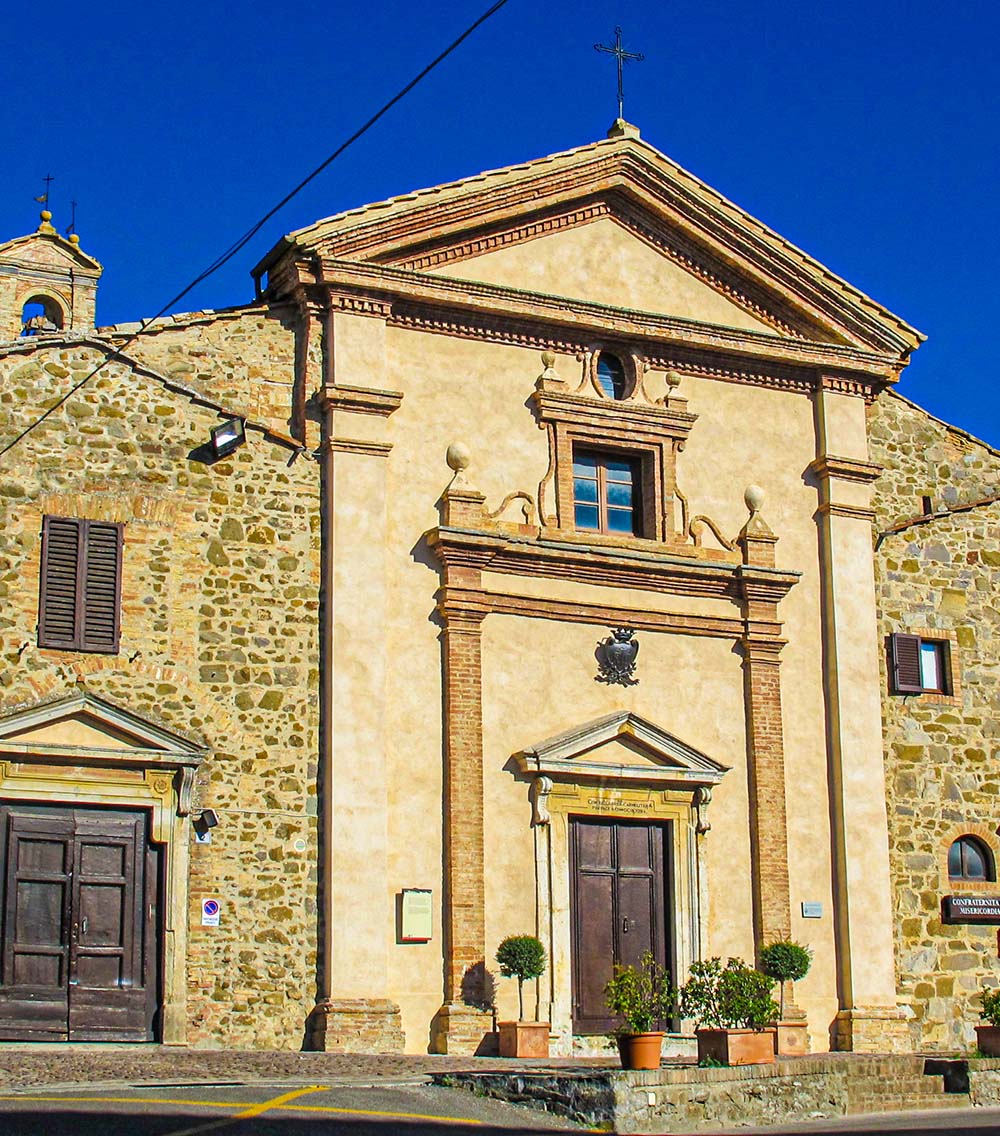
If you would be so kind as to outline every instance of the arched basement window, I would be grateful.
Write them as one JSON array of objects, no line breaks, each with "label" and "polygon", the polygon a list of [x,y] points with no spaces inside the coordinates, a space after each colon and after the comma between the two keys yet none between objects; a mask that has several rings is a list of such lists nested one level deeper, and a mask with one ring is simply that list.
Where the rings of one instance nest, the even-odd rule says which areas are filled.
[{"label": "arched basement window", "polygon": [[63,328],[64,316],[61,306],[54,300],[49,297],[35,296],[28,300],[24,305],[21,318],[22,324],[21,336],[32,336],[47,332],[59,331]]},{"label": "arched basement window", "polygon": [[987,846],[980,840],[972,836],[963,836],[953,842],[949,850],[948,859],[948,877],[953,880],[994,881],[996,877],[992,854]]},{"label": "arched basement window", "polygon": [[601,352],[598,358],[597,369],[597,378],[598,384],[607,397],[616,400],[623,400],[627,394],[627,381],[624,366],[618,357],[608,352]]}]

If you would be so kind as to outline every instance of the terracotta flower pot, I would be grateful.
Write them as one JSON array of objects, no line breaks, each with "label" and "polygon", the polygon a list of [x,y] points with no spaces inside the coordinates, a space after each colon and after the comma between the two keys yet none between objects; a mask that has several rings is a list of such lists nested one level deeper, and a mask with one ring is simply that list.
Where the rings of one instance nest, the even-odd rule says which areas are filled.
[{"label": "terracotta flower pot", "polygon": [[660,1065],[662,1040],[665,1034],[661,1031],[635,1034],[618,1034],[617,1041],[622,1067],[626,1069],[657,1069]]},{"label": "terracotta flower pot", "polygon": [[757,1031],[746,1029],[696,1029],[699,1063],[709,1060],[725,1065],[769,1064],[775,1061],[775,1031],[771,1027]]},{"label": "terracotta flower pot", "polygon": [[549,1044],[550,1022],[500,1021],[498,1025],[499,1033],[499,1055],[503,1057],[524,1058],[549,1058]]},{"label": "terracotta flower pot", "polygon": [[1000,1026],[984,1025],[975,1026],[978,1050],[985,1056],[1000,1056]]}]

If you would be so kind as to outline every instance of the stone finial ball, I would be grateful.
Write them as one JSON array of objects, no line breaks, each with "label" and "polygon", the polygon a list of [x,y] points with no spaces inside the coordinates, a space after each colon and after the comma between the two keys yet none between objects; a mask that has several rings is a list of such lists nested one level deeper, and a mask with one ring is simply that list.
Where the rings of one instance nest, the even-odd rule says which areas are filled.
[{"label": "stone finial ball", "polygon": [[671,369],[666,372],[664,376],[667,386],[671,388],[676,388],[680,385],[681,377],[676,370]]},{"label": "stone finial ball", "polygon": [[549,369],[553,367],[556,360],[556,356],[554,352],[548,351],[544,351],[541,356],[542,362],[545,369]]},{"label": "stone finial ball", "polygon": [[469,465],[471,461],[471,453],[469,449],[465,444],[459,443],[453,443],[447,448],[446,459],[447,463],[450,468],[457,473],[466,469]]},{"label": "stone finial ball", "polygon": [[52,218],[52,214],[49,210],[45,209],[40,212],[40,217],[43,222],[50,222]]},{"label": "stone finial ball", "polygon": [[744,496],[745,504],[752,514],[760,511],[765,499],[765,491],[759,486],[752,484],[746,488]]}]

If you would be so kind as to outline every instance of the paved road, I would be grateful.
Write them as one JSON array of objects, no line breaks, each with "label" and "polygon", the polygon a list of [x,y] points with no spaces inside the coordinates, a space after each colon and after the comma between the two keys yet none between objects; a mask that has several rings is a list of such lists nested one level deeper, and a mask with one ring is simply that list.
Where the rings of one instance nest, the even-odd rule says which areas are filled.
[{"label": "paved road", "polygon": [[371,1086],[283,1085],[193,1085],[91,1089],[81,1086],[66,1091],[36,1090],[0,1095],[0,1132],[5,1136],[202,1136],[376,1136],[508,1136],[539,1131],[583,1132],[563,1119],[482,1098],[462,1090],[452,1090],[419,1083]]},{"label": "paved road", "polygon": [[[579,1134],[585,1130],[555,1116],[478,1097],[465,1091],[440,1088],[413,1078],[375,1085],[349,1081],[324,1086],[290,1082],[243,1084],[77,1086],[63,1089],[32,1088],[16,1093],[0,1093],[0,1135],[5,1136],[240,1136],[508,1136],[549,1131]],[[725,1131],[774,1136],[851,1136],[860,1132],[907,1136],[1000,1136],[1000,1109],[969,1109],[857,1117],[767,1128],[745,1128]]]}]

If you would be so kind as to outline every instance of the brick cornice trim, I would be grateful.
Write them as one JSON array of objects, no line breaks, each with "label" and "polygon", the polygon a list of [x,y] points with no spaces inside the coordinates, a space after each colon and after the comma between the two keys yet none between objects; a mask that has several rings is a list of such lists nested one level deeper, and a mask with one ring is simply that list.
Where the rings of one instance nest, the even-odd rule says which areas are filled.
[{"label": "brick cornice trim", "polygon": [[317,396],[321,409],[373,415],[387,418],[399,408],[404,397],[402,392],[342,385],[335,385],[323,387]]},{"label": "brick cornice trim", "polygon": [[801,573],[749,567],[732,562],[686,558],[654,550],[619,549],[583,544],[579,546],[557,541],[513,539],[500,534],[439,526],[425,535],[429,545],[444,568],[465,567],[527,577],[544,577],[623,588],[637,588],[680,595],[717,596],[740,602],[748,589],[759,588],[772,603],[783,597],[800,578]]},{"label": "brick cornice trim", "polygon": [[816,511],[816,516],[832,516],[865,521],[872,524],[876,516],[874,508],[829,502],[820,505]]},{"label": "brick cornice trim", "polygon": [[479,624],[488,614],[496,614],[553,620],[558,622],[591,624],[595,626],[629,626],[637,630],[739,640],[744,635],[745,625],[743,619],[642,610],[623,606],[540,598],[476,588],[446,586],[438,591],[438,609],[450,628],[455,620]]},{"label": "brick cornice trim", "polygon": [[334,438],[324,443],[325,448],[330,452],[345,452],[386,458],[393,448],[391,443],[378,442],[360,439]]},{"label": "brick cornice trim", "polygon": [[821,455],[808,465],[808,469],[822,479],[832,478],[857,483],[870,484],[877,480],[885,468],[877,463],[854,458],[847,458],[830,455]]},{"label": "brick cornice trim", "polygon": [[[452,323],[483,336],[498,324],[528,322],[538,346],[548,346],[556,326],[559,330],[555,336],[567,348],[580,349],[599,334],[693,347],[716,354],[810,368],[810,390],[817,384],[816,372],[835,370],[837,384],[883,385],[897,380],[900,367],[898,357],[849,345],[815,341],[727,327],[507,287],[402,270],[388,266],[339,259],[322,261],[322,280],[314,286],[325,289],[343,305],[352,295],[360,313],[385,316],[387,303],[391,304],[390,324],[404,326]],[[366,313],[361,309],[367,304],[373,309]],[[826,375],[824,383],[835,381]]]}]

